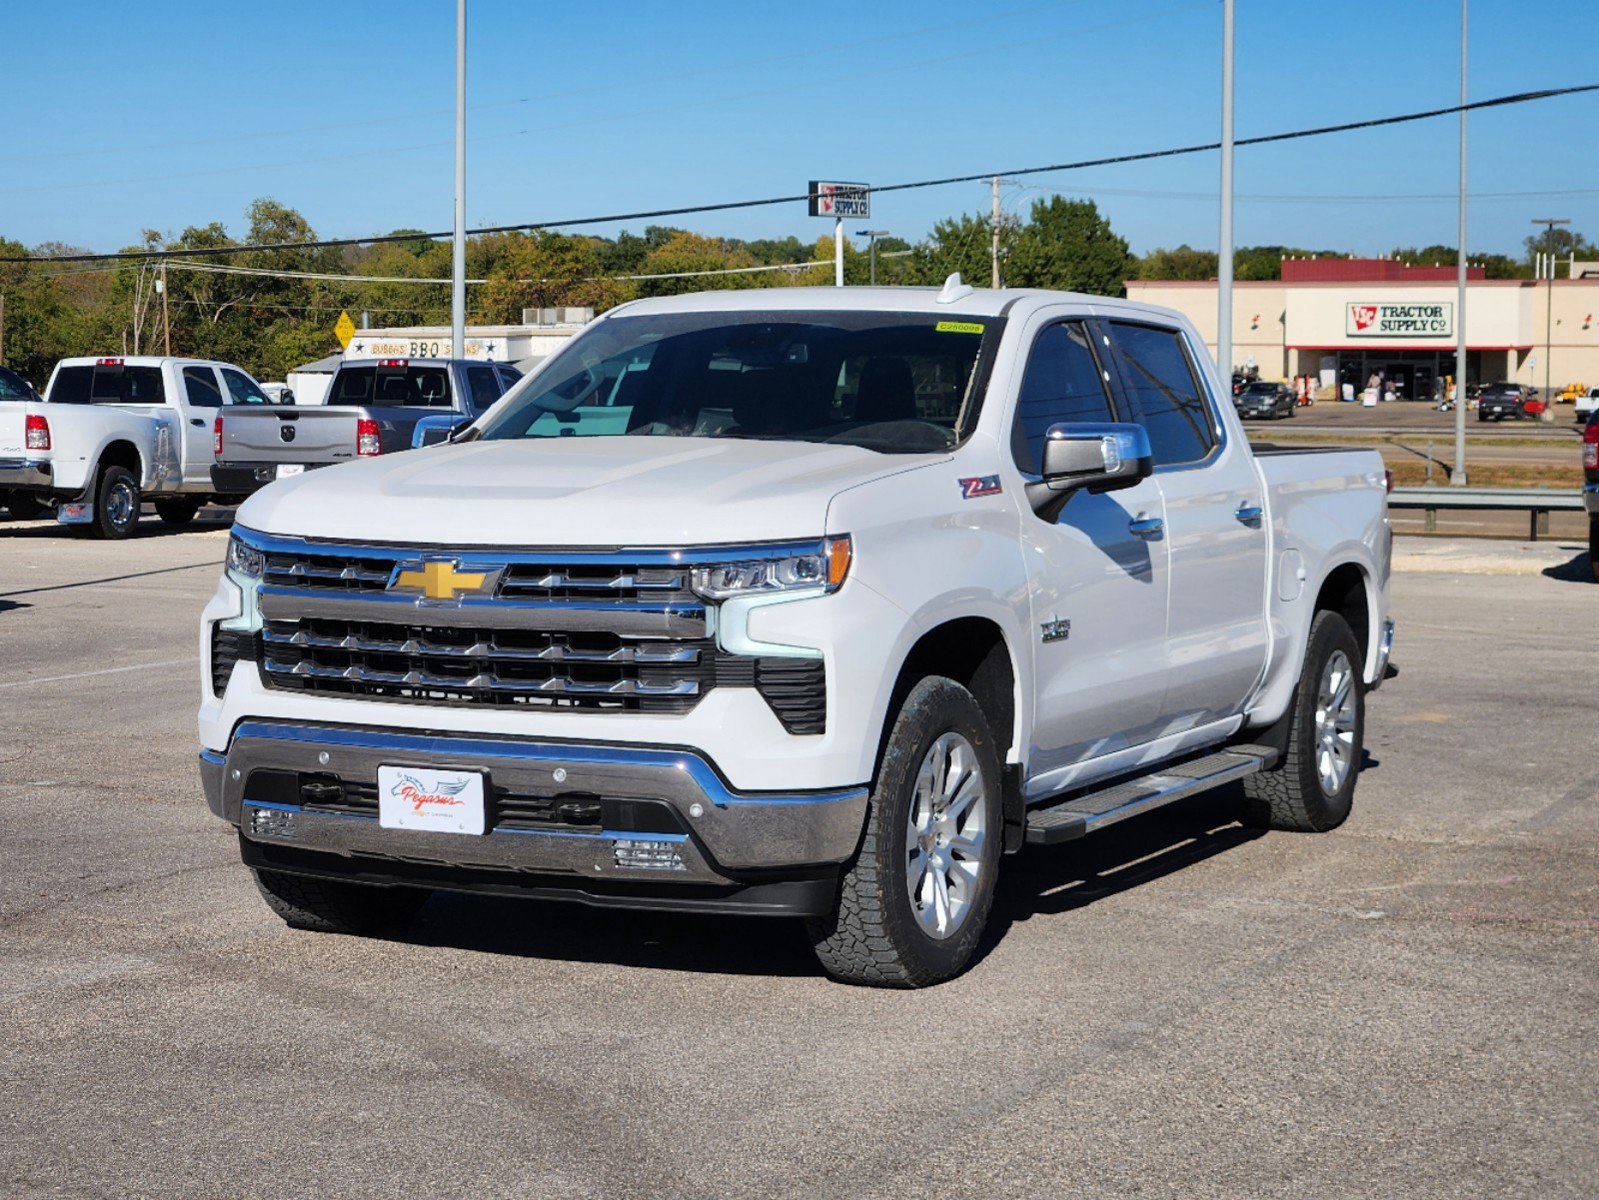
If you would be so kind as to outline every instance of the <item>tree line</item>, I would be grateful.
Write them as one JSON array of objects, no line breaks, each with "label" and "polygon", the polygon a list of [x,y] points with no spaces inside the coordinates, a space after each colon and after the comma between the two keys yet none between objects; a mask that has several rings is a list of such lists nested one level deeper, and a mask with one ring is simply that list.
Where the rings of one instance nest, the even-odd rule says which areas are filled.
[{"label": "tree line", "polygon": [[[0,264],[4,322],[0,360],[42,386],[56,360],[73,355],[163,352],[235,362],[262,379],[279,379],[295,367],[338,350],[333,328],[339,312],[366,313],[373,327],[448,324],[451,288],[449,279],[452,247],[410,230],[394,231],[401,240],[356,247],[262,250],[264,244],[318,240],[305,216],[269,197],[250,204],[242,236],[235,237],[222,222],[185,228],[175,236],[146,229],[131,253],[238,247],[234,253],[190,261],[123,260],[111,265],[51,262],[82,250],[58,242],[29,247],[0,238],[0,257],[28,256],[28,262]],[[467,241],[467,277],[485,281],[468,289],[468,320],[474,324],[519,323],[525,308],[584,306],[601,311],[633,298],[726,288],[826,285],[833,282],[831,235],[748,240],[718,238],[666,225],[609,238],[544,231],[482,235]],[[1185,246],[1135,255],[1092,200],[1055,197],[1036,200],[1025,215],[1001,218],[998,245],[1003,284],[1120,296],[1128,279],[1215,279],[1218,254]],[[895,285],[935,285],[955,271],[979,286],[990,282],[995,227],[980,212],[943,219],[917,244],[888,236],[877,241],[877,282]],[[1492,278],[1530,277],[1535,253],[1591,255],[1594,248],[1579,234],[1557,229],[1527,241],[1527,259],[1472,254]],[[1258,245],[1237,250],[1234,274],[1241,280],[1278,278],[1284,257],[1349,257],[1338,251]],[[868,248],[847,240],[843,259],[846,284],[866,284],[873,269]],[[1453,265],[1455,250],[1441,246],[1396,249],[1393,256],[1418,265]]]}]

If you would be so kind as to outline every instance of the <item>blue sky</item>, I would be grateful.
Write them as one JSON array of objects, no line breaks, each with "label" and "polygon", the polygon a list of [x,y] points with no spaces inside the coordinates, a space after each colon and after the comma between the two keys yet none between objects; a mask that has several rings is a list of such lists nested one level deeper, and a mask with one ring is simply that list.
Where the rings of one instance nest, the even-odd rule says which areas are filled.
[{"label": "blue sky", "polygon": [[[990,4],[895,0],[849,6],[682,0],[670,3],[469,1],[469,224],[542,220],[794,193],[812,176],[885,183],[1078,159],[1215,139],[1219,120],[1220,0],[991,0]],[[145,226],[169,232],[219,218],[239,233],[249,200],[267,194],[301,210],[323,236],[360,236],[399,227],[448,228],[452,213],[453,0],[276,0],[269,4],[80,0],[69,25],[56,5],[7,4],[1,22],[9,179],[0,189],[0,234],[31,245],[49,239],[106,251],[132,242]],[[1458,94],[1457,0],[1357,5],[1238,0],[1239,137],[1453,104]],[[1294,244],[1368,252],[1455,239],[1456,124],[1447,119],[1239,151],[1237,233],[1240,244]],[[1471,249],[1517,254],[1532,217],[1562,216],[1599,241],[1599,93],[1473,115],[1470,125]],[[1216,155],[1026,178],[1004,188],[1011,212],[1050,192],[1092,196],[1134,248],[1217,244]],[[1472,3],[1470,98],[1599,81],[1599,27],[1591,0]],[[941,216],[988,208],[988,186],[974,183],[878,197],[871,225],[916,240]],[[831,228],[796,205],[665,220],[727,237],[818,236]]]}]

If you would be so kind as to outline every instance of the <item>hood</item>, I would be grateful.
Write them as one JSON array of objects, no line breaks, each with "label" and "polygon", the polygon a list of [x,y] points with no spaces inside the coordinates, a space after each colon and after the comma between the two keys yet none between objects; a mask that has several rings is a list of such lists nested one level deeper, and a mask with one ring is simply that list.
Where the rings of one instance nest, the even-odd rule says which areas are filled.
[{"label": "hood", "polygon": [[321,469],[271,484],[247,500],[236,516],[240,526],[268,533],[365,542],[458,546],[672,546],[814,538],[823,534],[829,500],[842,490],[927,463],[943,456],[883,455],[857,447],[777,441],[690,438],[598,437],[480,442],[440,446]]}]

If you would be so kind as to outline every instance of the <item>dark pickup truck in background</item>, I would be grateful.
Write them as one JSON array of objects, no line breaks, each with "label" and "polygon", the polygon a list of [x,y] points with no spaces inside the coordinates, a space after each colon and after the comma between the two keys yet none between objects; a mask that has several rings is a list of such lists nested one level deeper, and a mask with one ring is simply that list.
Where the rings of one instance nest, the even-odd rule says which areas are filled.
[{"label": "dark pickup truck in background", "polygon": [[234,494],[247,494],[274,480],[324,466],[446,440],[453,429],[478,417],[521,377],[510,364],[458,359],[384,358],[345,361],[334,374],[325,405],[228,410],[215,420],[216,464],[212,470],[214,486]]}]

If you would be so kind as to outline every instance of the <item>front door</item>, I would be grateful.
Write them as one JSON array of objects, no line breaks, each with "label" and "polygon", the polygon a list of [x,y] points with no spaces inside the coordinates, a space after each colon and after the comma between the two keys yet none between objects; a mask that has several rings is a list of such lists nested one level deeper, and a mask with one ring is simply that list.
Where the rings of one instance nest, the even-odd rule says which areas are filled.
[{"label": "front door", "polygon": [[[1164,512],[1160,487],[1152,477],[1131,488],[1098,495],[1078,491],[1051,523],[1024,511],[1021,540],[1029,571],[1036,700],[1032,739],[1026,758],[1029,795],[1044,794],[1063,785],[1073,765],[1148,741],[1157,727],[1166,686],[1168,543],[1162,535]],[[1039,330],[1030,351],[1013,422],[1012,452],[1023,474],[1037,479],[1044,436],[1052,425],[1130,420],[1115,409],[1104,366],[1095,352],[1093,326],[1080,321],[1058,321]]]},{"label": "front door", "polygon": [[1182,332],[1143,323],[1111,322],[1106,326],[1125,391],[1137,406],[1150,438],[1157,482],[1162,496],[1170,557],[1170,594],[1167,627],[1170,672],[1161,721],[1163,735],[1180,733],[1239,714],[1262,676],[1268,648],[1266,617],[1266,559],[1269,538],[1262,481],[1243,436],[1229,439]]}]

